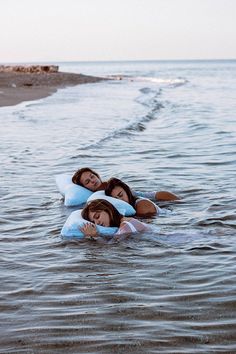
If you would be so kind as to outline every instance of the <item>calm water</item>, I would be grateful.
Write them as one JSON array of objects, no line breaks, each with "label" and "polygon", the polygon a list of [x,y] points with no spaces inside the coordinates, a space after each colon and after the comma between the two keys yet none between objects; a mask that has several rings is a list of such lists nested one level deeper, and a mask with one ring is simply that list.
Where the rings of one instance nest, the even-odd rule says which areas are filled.
[{"label": "calm water", "polygon": [[[236,61],[177,62],[60,63],[61,70],[94,75],[123,75],[125,79],[85,85],[60,90],[52,96],[42,100],[0,109],[0,158],[1,162],[0,197],[1,248],[0,333],[0,353],[236,353],[236,347],[236,172]],[[183,202],[160,204],[170,210],[167,216],[148,220],[153,226],[153,233],[138,235],[114,245],[66,240],[60,237],[60,229],[73,208],[65,208],[55,185],[54,176],[59,173],[72,172],[82,166],[90,166],[99,172],[104,179],[115,175],[139,190],[168,190],[183,196]]]}]

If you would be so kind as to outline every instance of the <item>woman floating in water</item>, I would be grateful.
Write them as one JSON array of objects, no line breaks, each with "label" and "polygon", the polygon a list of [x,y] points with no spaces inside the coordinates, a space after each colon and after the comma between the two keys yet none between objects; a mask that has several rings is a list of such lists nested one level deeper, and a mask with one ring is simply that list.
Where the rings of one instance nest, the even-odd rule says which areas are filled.
[{"label": "woman floating in water", "polygon": [[117,236],[123,234],[139,232],[151,230],[147,224],[143,223],[138,220],[133,218],[129,218],[122,216],[112,204],[106,200],[98,199],[88,203],[82,211],[81,216],[86,220],[93,222],[85,224],[80,230],[84,233],[85,237],[90,237],[96,239],[99,235],[97,230],[96,225],[107,227],[118,227],[118,230],[115,235]]},{"label": "woman floating in water", "polygon": [[102,182],[101,178],[98,173],[93,170],[89,168],[85,167],[80,169],[76,171],[72,178],[72,182],[75,184],[80,185],[94,192],[105,189],[106,183],[107,182]]},{"label": "woman floating in water", "polygon": [[[99,190],[103,190],[107,187],[107,182],[103,182],[101,178],[97,172],[87,167],[80,169],[76,171],[72,178],[72,182],[78,185],[80,185],[94,192]],[[131,192],[135,195],[153,199],[159,201],[171,201],[180,200],[180,198],[176,195],[172,193],[167,191],[151,192]]]},{"label": "woman floating in water", "polygon": [[136,215],[139,216],[149,216],[153,215],[158,214],[160,210],[159,210],[158,206],[154,204],[151,200],[147,199],[141,198],[134,196],[129,186],[122,181],[116,178],[112,178],[107,181],[107,182],[105,190],[105,194],[114,198],[122,200],[128,203],[133,206],[133,207],[136,211]]}]

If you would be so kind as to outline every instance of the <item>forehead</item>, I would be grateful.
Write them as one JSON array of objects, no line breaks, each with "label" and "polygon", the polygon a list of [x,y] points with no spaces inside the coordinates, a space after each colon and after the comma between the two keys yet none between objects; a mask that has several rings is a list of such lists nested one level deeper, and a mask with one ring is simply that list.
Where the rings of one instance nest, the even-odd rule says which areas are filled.
[{"label": "forehead", "polygon": [[95,210],[97,211],[89,211],[88,215],[90,220],[91,219],[93,218],[95,214],[100,215],[101,211],[99,210]]},{"label": "forehead", "polygon": [[81,180],[84,180],[90,177],[90,175],[93,175],[93,173],[89,171],[86,171],[82,173],[81,176]]},{"label": "forehead", "polygon": [[113,192],[118,193],[122,191],[123,192],[124,191],[123,187],[119,186],[115,186],[113,190]]}]

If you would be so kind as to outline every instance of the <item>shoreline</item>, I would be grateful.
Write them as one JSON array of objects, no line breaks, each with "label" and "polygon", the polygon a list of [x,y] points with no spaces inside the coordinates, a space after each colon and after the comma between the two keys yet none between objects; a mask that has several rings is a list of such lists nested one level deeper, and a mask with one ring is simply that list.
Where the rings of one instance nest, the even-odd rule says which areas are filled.
[{"label": "shoreline", "polygon": [[44,73],[46,72],[40,73],[6,72],[0,72],[0,107],[13,106],[26,101],[31,101],[36,100],[47,97],[51,95],[56,92],[60,88],[65,88],[71,86],[75,86],[81,84],[90,83],[94,83],[106,80],[109,78],[104,78],[79,74],[62,72],[58,71],[60,72]]}]

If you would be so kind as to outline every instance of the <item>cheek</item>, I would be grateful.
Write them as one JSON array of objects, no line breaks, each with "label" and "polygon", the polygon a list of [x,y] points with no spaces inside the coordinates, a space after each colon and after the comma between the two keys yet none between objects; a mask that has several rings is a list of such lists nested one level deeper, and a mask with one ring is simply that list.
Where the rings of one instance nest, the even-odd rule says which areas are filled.
[{"label": "cheek", "polygon": [[110,225],[110,220],[109,215],[105,214],[107,215],[104,215],[104,223],[106,227],[109,227]]},{"label": "cheek", "polygon": [[95,189],[95,186],[90,182],[86,187],[86,188],[91,190],[92,191],[96,190]]},{"label": "cheek", "polygon": [[125,201],[128,203],[129,203],[128,195],[125,195],[123,199]]},{"label": "cheek", "polygon": [[109,227],[110,225],[110,220],[108,216],[107,219],[106,226]]}]

